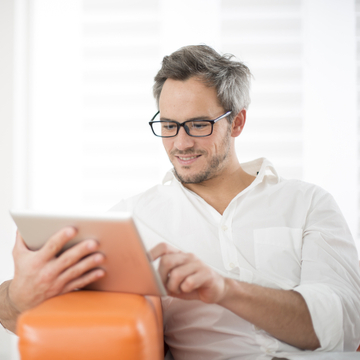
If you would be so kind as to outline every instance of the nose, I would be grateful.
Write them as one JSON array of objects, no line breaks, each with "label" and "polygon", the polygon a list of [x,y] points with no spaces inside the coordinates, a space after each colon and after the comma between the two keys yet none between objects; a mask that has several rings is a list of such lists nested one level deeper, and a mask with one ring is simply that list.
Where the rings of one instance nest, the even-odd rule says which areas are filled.
[{"label": "nose", "polygon": [[194,146],[194,137],[189,136],[186,132],[184,128],[185,127],[180,127],[179,132],[175,138],[174,139],[174,146],[179,150],[185,150]]}]

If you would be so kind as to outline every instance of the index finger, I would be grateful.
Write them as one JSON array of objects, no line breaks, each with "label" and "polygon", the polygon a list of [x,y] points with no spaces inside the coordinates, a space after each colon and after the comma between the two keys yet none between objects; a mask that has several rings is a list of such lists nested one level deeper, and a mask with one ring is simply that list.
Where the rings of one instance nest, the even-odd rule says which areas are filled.
[{"label": "index finger", "polygon": [[49,238],[49,239],[45,244],[39,251],[46,260],[48,260],[56,256],[61,250],[65,244],[73,238],[74,238],[77,232],[76,228],[70,227],[66,227],[59,231]]},{"label": "index finger", "polygon": [[162,256],[166,254],[177,253],[181,251],[177,249],[166,243],[159,243],[159,244],[152,248],[149,252],[152,262],[153,261]]}]

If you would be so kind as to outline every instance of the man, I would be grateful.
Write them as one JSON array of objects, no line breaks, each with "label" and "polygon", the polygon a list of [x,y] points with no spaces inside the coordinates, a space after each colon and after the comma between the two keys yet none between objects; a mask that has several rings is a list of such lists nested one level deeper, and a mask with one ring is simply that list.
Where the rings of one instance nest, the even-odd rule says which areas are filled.
[{"label": "man", "polygon": [[[278,357],[302,349],[322,351],[354,351],[360,339],[360,282],[356,249],[346,224],[332,197],[319,187],[299,181],[281,179],[269,161],[262,159],[240,165],[235,152],[235,138],[241,134],[246,120],[246,110],[249,104],[250,71],[242,63],[231,60],[230,56],[221,56],[208,46],[188,46],[163,59],[162,67],[155,78],[154,93],[160,111],[150,122],[154,135],[162,137],[164,147],[174,168],[166,176],[163,184],[118,204],[113,210],[132,210],[144,241],[150,246],[155,245],[151,251],[153,259],[160,259],[159,273],[170,295],[162,299],[165,339],[175,359],[257,359],[269,355]],[[47,298],[81,287],[104,275],[101,270],[90,270],[103,262],[103,256],[96,254],[97,242],[88,240],[70,249],[55,259],[55,254],[74,234],[74,229],[65,229],[53,236],[39,252],[28,251],[19,235],[14,249],[15,275],[13,280],[2,284],[0,291],[1,300],[0,319],[4,326],[14,331],[17,314],[40,303]]]}]

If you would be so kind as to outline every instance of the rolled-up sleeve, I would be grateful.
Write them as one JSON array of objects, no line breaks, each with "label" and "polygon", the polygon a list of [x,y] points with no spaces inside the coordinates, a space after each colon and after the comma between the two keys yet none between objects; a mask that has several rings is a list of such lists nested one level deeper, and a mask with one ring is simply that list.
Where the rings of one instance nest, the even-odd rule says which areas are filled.
[{"label": "rolled-up sleeve", "polygon": [[312,320],[315,332],[322,346],[316,351],[355,351],[360,341],[360,284],[359,261],[355,245],[345,220],[332,196],[323,190],[318,188],[314,195],[304,226],[302,253],[301,280],[299,285],[294,290],[300,293],[306,301]]}]

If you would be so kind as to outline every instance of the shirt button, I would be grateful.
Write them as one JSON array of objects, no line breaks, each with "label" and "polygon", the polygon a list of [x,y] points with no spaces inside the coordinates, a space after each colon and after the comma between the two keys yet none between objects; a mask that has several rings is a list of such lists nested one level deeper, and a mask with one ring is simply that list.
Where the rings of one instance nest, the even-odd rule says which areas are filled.
[{"label": "shirt button", "polygon": [[235,268],[234,262],[233,264],[232,261],[229,265],[231,269]]},{"label": "shirt button", "polygon": [[229,228],[225,225],[223,225],[222,228],[223,231],[225,231]]}]

